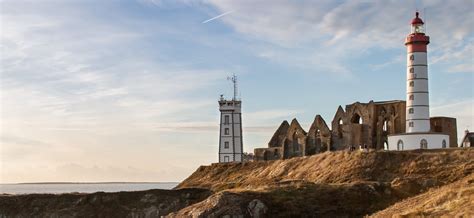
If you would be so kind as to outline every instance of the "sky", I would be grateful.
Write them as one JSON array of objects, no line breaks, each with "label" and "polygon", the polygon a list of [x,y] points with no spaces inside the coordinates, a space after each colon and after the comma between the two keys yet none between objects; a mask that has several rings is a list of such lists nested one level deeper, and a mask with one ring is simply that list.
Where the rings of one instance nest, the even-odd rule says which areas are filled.
[{"label": "sky", "polygon": [[405,99],[406,50],[403,40],[411,29],[409,24],[417,8],[426,24],[426,31],[431,40],[428,50],[431,116],[449,116],[457,118],[458,136],[462,137],[465,128],[474,129],[474,15],[473,0],[452,0],[408,1],[404,0],[370,1],[319,0],[315,1],[201,0],[0,0],[0,183],[37,182],[90,182],[123,181],[132,182],[181,181],[201,165],[217,162],[219,113],[217,100],[220,94],[232,96],[232,84],[225,78],[235,73],[239,80],[239,92],[243,102],[244,151],[249,152],[258,147],[265,147],[273,133],[282,121],[296,118],[307,131],[317,113],[330,123],[339,105],[361,102]]}]

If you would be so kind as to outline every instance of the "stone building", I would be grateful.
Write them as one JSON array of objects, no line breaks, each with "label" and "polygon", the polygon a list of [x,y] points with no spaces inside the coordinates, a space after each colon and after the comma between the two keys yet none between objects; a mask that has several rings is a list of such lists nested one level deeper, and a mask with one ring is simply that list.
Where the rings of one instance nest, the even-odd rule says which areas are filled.
[{"label": "stone building", "polygon": [[241,110],[242,102],[237,96],[237,78],[234,74],[230,79],[232,80],[234,87],[234,95],[232,99],[225,99],[223,95],[221,95],[218,102],[219,106],[220,116],[219,147],[219,151],[218,156],[219,163],[224,162],[240,162],[244,161],[243,147],[242,120]]},{"label": "stone building", "polygon": [[[268,144],[268,148],[258,148],[254,150],[254,157],[256,161],[267,160],[273,160],[312,155],[326,151],[343,150],[348,149],[352,146],[358,147],[365,146],[369,149],[384,150],[393,150],[388,147],[388,135],[405,133],[406,111],[406,102],[401,100],[395,100],[391,101],[384,101],[363,103],[357,102],[345,106],[345,109],[339,106],[332,120],[330,129],[323,118],[317,114],[307,133],[294,118],[290,125],[287,121],[283,121],[274,134]],[[448,134],[451,138],[449,147],[455,147],[457,140],[456,118],[446,117],[432,117],[430,121],[433,132]]]},{"label": "stone building", "polygon": [[466,130],[465,132],[465,136],[463,138],[461,142],[460,147],[468,148],[470,147],[474,147],[474,132],[469,132],[469,130]]},{"label": "stone building", "polygon": [[455,118],[447,117],[431,117],[430,120],[431,132],[449,134],[449,147],[457,147],[457,125],[456,120]]},{"label": "stone building", "polygon": [[307,133],[303,129],[296,119],[293,119],[290,125],[285,119],[276,131],[268,144],[268,148],[258,148],[254,150],[255,160],[264,160],[287,159],[293,157],[303,156],[306,155],[306,143]]},{"label": "stone building", "polygon": [[371,101],[368,103],[363,103],[357,102],[346,106],[345,112],[340,106],[338,109],[332,121],[332,142],[331,150],[338,150],[347,148],[352,145],[355,146],[365,146],[370,149],[387,149],[387,135],[392,134],[401,133],[405,132],[405,101],[383,101],[377,102]]}]

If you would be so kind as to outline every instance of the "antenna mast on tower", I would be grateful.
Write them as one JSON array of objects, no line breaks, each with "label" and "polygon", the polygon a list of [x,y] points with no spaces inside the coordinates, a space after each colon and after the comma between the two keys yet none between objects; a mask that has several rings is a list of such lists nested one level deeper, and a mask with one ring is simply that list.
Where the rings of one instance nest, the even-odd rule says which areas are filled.
[{"label": "antenna mast on tower", "polygon": [[237,86],[237,77],[234,73],[232,77],[228,77],[227,79],[232,81],[233,83],[233,87],[234,91],[233,89],[234,93],[233,100],[237,100],[238,91]]}]

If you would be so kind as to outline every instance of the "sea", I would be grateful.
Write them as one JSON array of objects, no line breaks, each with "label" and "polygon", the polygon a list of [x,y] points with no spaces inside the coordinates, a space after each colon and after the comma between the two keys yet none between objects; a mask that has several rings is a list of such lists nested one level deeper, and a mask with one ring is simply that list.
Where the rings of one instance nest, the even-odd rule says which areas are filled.
[{"label": "sea", "polygon": [[177,186],[180,183],[174,182],[143,183],[128,183],[114,182],[112,183],[29,183],[7,184],[0,184],[0,194],[22,194],[45,193],[57,194],[64,193],[83,193],[106,192],[135,191],[139,191],[153,189],[164,189],[169,190]]}]

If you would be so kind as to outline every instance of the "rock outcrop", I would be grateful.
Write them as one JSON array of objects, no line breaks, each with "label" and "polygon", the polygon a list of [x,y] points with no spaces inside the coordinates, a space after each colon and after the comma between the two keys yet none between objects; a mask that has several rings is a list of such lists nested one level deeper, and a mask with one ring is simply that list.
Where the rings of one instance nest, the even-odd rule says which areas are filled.
[{"label": "rock outcrop", "polygon": [[213,193],[206,189],[181,189],[179,190],[154,190],[131,192],[127,192],[107,193],[101,192],[89,194],[40,194],[18,195],[0,195],[0,217],[102,217],[135,217],[139,218],[152,217],[160,217],[181,209],[201,201],[205,199]]}]

